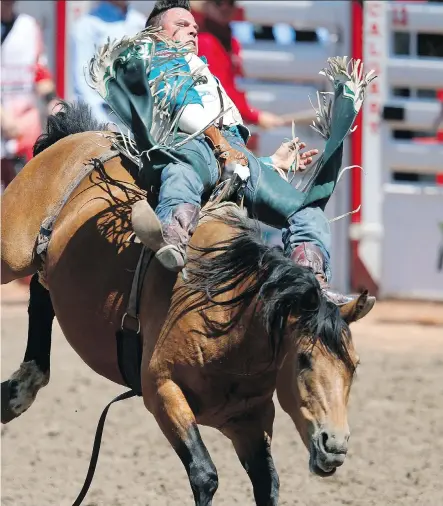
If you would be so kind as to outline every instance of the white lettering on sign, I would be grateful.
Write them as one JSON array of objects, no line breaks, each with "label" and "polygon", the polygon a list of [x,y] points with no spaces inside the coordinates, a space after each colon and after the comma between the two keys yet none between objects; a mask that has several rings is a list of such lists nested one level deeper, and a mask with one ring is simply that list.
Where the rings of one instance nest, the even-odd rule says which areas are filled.
[{"label": "white lettering on sign", "polygon": [[364,111],[365,117],[365,124],[367,128],[373,135],[378,135],[380,124],[382,102],[385,98],[380,81],[384,78],[383,73],[383,66],[386,55],[387,48],[386,39],[386,13],[385,2],[381,1],[370,1],[365,3],[364,44],[364,63],[367,71],[373,69],[378,77],[369,87],[366,102],[366,106]]},{"label": "white lettering on sign", "polygon": [[[388,52],[387,2],[383,1],[365,1],[364,6],[364,49],[363,58],[365,71],[374,70],[377,77],[369,86],[363,108],[363,166],[365,173],[362,183],[362,210],[361,214],[363,226],[369,229],[376,229],[382,225],[382,205],[383,164],[382,155],[384,138],[383,134],[382,113],[386,100],[386,72]],[[380,239],[364,235],[359,243],[359,255],[373,278],[378,281],[380,277]]]}]

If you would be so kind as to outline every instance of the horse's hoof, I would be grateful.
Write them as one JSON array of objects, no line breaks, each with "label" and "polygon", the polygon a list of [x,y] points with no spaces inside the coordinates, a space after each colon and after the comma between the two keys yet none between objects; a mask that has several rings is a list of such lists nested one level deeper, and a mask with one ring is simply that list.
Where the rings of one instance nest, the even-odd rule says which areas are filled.
[{"label": "horse's hoof", "polygon": [[4,424],[8,423],[15,418],[17,418],[19,415],[12,410],[10,406],[11,393],[11,389],[10,380],[8,380],[1,383],[1,423]]}]

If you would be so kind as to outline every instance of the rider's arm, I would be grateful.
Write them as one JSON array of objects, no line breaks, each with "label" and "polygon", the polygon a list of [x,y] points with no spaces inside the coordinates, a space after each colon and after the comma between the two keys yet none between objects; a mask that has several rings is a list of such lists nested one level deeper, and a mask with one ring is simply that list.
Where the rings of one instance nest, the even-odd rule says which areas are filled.
[{"label": "rider's arm", "polygon": [[185,108],[181,117],[178,124],[180,129],[184,132],[188,134],[192,134],[203,130],[213,123],[215,118],[213,114],[209,114],[202,105],[194,104],[188,104]]},{"label": "rider's arm", "polygon": [[[214,121],[217,115],[213,108],[205,108],[201,97],[199,93],[194,87],[194,78],[190,74],[191,70],[188,63],[184,57],[177,57],[177,58],[162,65],[155,65],[149,76],[150,80],[154,79],[164,72],[166,79],[159,84],[159,99],[167,98],[171,114],[177,114],[182,110],[178,124],[180,130],[190,135],[195,133],[204,129]],[[174,88],[180,91],[177,95],[172,92]],[[180,75],[173,75],[175,68]]]},{"label": "rider's arm", "polygon": [[[194,79],[190,74],[191,70],[185,58],[179,57],[162,65],[154,65],[149,75],[151,81],[164,72],[165,79],[159,85],[159,99],[168,99],[171,114],[177,113],[181,114],[178,124],[180,130],[191,135],[202,130],[212,147],[216,157],[223,166],[228,163],[247,165],[247,159],[245,155],[231,146],[217,127],[213,124],[221,108],[204,107],[202,99],[199,93],[194,87]],[[179,71],[181,75],[173,74],[174,67]],[[171,92],[174,88],[180,90],[178,94]]]}]

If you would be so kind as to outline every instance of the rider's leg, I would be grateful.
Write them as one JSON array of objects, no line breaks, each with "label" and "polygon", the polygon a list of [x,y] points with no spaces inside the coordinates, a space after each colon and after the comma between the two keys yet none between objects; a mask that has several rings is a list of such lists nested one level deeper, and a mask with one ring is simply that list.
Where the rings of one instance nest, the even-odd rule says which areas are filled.
[{"label": "rider's leg", "polygon": [[[282,230],[282,237],[286,255],[291,257],[295,263],[309,267],[313,270],[326,296],[338,306],[343,306],[355,300],[359,295],[344,295],[331,289],[329,285],[331,278],[330,258],[331,240],[330,226],[324,210],[334,190],[340,170],[343,145],[338,148],[337,156],[331,159],[326,170],[321,171],[306,191],[306,197],[303,208],[297,211],[287,219],[288,223]],[[374,307],[376,297],[368,296],[365,305],[358,315],[358,319],[363,317]]]},{"label": "rider's leg", "polygon": [[162,225],[164,244],[156,251],[156,256],[163,265],[170,270],[181,270],[186,262],[186,247],[198,223],[201,200],[201,196],[204,188],[201,179],[190,165],[171,163],[164,168],[161,175],[161,184],[158,203],[155,212]]},{"label": "rider's leg", "polygon": [[[261,163],[253,154],[249,152],[240,139],[230,139],[231,144],[247,154],[251,173],[245,192],[245,199],[249,212],[260,220],[274,227],[282,228],[282,234],[285,256],[290,257],[294,262],[312,269],[318,280],[325,296],[334,303],[339,306],[349,303],[357,299],[359,295],[343,295],[332,290],[328,283],[331,276],[330,263],[330,251],[331,243],[329,223],[323,210],[332,193],[335,186],[335,180],[329,184],[322,175],[321,184],[315,184],[305,193],[296,189],[280,177],[272,168]],[[373,308],[375,301],[375,297],[368,297],[365,308],[359,313],[359,318],[364,316]],[[315,194],[317,201],[313,201],[308,207],[304,207],[307,199],[313,199]]]},{"label": "rider's leg", "polygon": [[[316,276],[324,293],[328,299],[338,306],[343,306],[357,299],[359,295],[344,295],[330,288],[329,283],[331,278],[330,259],[331,237],[329,223],[322,208],[317,206],[303,208],[292,215],[288,220],[288,224],[282,231],[282,237],[286,256],[290,257],[295,263],[311,268]],[[362,318],[374,307],[376,297],[368,296],[364,306],[358,315],[358,319]]]},{"label": "rider's leg", "polygon": [[[207,191],[215,185],[219,176],[219,170],[212,152],[202,136],[185,144],[178,152],[195,161],[192,165],[179,161],[170,163],[162,169],[160,177],[160,189],[155,214],[146,202],[141,202],[134,206],[132,220],[138,236],[146,246],[155,251],[158,259],[168,270],[180,271],[186,263],[186,246],[198,223],[202,194]],[[159,219],[162,229],[160,234],[152,233]],[[146,164],[145,170],[149,171],[153,169]]]}]

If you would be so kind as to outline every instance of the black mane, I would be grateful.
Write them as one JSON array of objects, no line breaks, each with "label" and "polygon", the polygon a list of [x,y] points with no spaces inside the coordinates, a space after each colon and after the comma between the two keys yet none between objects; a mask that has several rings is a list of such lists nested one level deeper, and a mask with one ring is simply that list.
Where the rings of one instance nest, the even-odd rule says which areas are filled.
[{"label": "black mane", "polygon": [[[350,337],[349,327],[342,318],[337,307],[322,295],[319,284],[311,270],[293,263],[290,259],[284,257],[281,248],[268,246],[262,241],[257,224],[230,212],[219,220],[235,227],[239,231],[232,239],[220,242],[209,248],[194,248],[199,254],[192,258],[192,266],[187,268],[188,281],[184,289],[200,295],[200,299],[187,309],[194,309],[200,305],[221,306],[228,308],[238,308],[233,319],[226,324],[216,324],[211,326],[211,331],[220,334],[229,332],[240,320],[245,311],[255,298],[260,302],[260,312],[266,329],[270,338],[274,354],[278,353],[290,314],[298,317],[297,323],[299,331],[315,340],[319,339],[328,351],[345,363],[351,369],[355,368],[348,352],[348,344]],[[254,279],[242,293],[226,302],[216,300],[217,296],[225,294],[245,281]]]},{"label": "black mane", "polygon": [[63,138],[73,134],[91,131],[104,131],[108,130],[107,126],[94,119],[91,109],[85,102],[75,102],[71,104],[64,101],[60,101],[61,107],[60,111],[48,117],[45,132],[39,136],[34,145],[33,154],[35,156],[52,145]]}]

